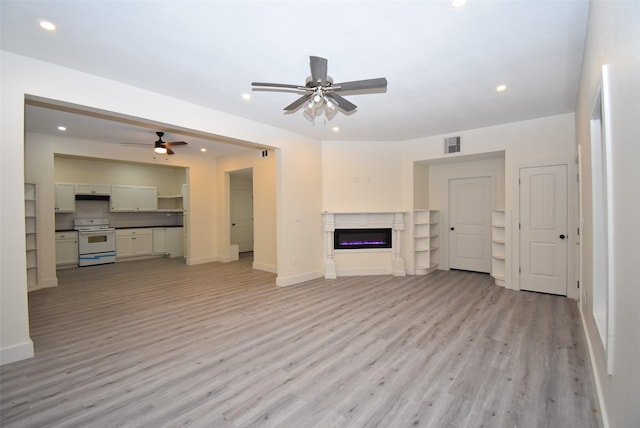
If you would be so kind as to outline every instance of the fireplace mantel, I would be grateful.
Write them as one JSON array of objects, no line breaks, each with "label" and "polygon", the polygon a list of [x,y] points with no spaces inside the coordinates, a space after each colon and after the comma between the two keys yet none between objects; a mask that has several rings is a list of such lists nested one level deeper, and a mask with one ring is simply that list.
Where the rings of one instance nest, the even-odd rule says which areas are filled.
[{"label": "fireplace mantel", "polygon": [[[325,239],[325,278],[334,280],[337,276],[389,274],[396,276],[406,276],[404,261],[400,255],[400,243],[401,233],[404,229],[404,212],[345,212],[333,213],[323,212]],[[342,250],[334,250],[334,233],[336,229],[360,229],[389,228],[393,230],[391,249],[371,249],[367,248]]]}]

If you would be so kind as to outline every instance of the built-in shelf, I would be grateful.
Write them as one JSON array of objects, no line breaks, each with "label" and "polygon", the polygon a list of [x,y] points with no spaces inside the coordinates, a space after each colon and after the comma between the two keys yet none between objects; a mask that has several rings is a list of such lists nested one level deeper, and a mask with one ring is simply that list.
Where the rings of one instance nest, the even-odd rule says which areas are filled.
[{"label": "built-in shelf", "polygon": [[24,190],[25,212],[25,236],[26,252],[27,288],[31,289],[37,286],[38,269],[37,250],[37,234],[36,211],[36,185],[32,183],[24,183]]},{"label": "built-in shelf", "polygon": [[421,209],[416,209],[414,212],[413,232],[414,242],[414,273],[417,275],[425,275],[437,269],[439,260],[439,211],[435,210]]},{"label": "built-in shelf", "polygon": [[492,213],[492,257],[491,274],[494,278],[497,285],[504,286],[505,284],[505,210],[494,210]]},{"label": "built-in shelf", "polygon": [[185,206],[184,199],[185,199],[184,195],[187,190],[186,185],[182,185],[182,194],[177,194],[157,195],[157,210],[163,212],[183,212]]}]

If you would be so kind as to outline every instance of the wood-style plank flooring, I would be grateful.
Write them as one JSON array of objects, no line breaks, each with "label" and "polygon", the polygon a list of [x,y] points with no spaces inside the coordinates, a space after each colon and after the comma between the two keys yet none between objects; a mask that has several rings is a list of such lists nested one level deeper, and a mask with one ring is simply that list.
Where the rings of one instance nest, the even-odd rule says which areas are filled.
[{"label": "wood-style plank flooring", "polygon": [[29,293],[31,335],[35,345],[35,358],[3,366],[0,370],[0,426],[7,427],[385,427],[601,427],[590,367],[575,301],[555,296],[507,290],[494,285],[488,274],[438,271],[426,276],[374,276],[316,280],[292,287],[278,288],[273,274],[252,270],[248,257],[237,262],[187,266],[177,260],[157,259],[59,271],[59,287]]}]

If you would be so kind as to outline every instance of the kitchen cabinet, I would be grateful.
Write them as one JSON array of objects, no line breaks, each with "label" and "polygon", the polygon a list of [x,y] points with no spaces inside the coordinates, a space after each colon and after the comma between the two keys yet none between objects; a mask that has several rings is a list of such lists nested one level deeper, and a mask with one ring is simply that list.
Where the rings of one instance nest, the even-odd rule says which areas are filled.
[{"label": "kitchen cabinet", "polygon": [[167,255],[170,257],[181,257],[184,255],[183,246],[183,227],[168,227],[166,228],[153,228],[153,255]]},{"label": "kitchen cabinet", "polygon": [[115,212],[119,211],[124,212],[157,211],[158,206],[157,191],[157,187],[143,186],[133,186],[111,185],[111,206],[110,211]]},{"label": "kitchen cabinet", "polygon": [[130,257],[138,257],[151,255],[153,251],[152,229],[148,228],[139,228],[135,229],[116,229],[116,258],[118,259]]},{"label": "kitchen cabinet", "polygon": [[111,186],[108,184],[95,184],[79,183],[75,183],[74,188],[75,194],[82,195],[110,195],[111,191]]},{"label": "kitchen cabinet", "polygon": [[64,213],[75,212],[75,198],[74,183],[55,183],[55,213]]},{"label": "kitchen cabinet", "polygon": [[68,231],[66,232],[56,232],[55,235],[56,261],[56,269],[72,268],[78,266],[78,231]]}]

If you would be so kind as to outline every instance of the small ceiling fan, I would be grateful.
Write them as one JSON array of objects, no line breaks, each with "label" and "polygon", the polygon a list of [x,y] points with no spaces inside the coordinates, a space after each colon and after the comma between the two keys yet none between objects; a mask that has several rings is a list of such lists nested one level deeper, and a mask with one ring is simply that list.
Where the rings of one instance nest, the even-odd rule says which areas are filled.
[{"label": "small ceiling fan", "polygon": [[[172,149],[173,146],[187,145],[187,143],[183,141],[164,142],[162,139],[165,133],[161,131],[157,131],[156,134],[158,136],[158,140],[154,142],[154,151],[159,154],[167,154],[172,155],[175,153]],[[150,143],[122,143],[120,144],[131,145],[150,146]]]},{"label": "small ceiling fan", "polygon": [[307,77],[305,85],[283,84],[277,83],[251,82],[252,86],[257,87],[304,91],[306,93],[284,108],[285,111],[294,111],[306,103],[305,114],[308,118],[320,115],[324,109],[328,117],[332,117],[338,107],[346,113],[356,110],[357,106],[341,96],[338,92],[343,92],[380,89],[384,89],[388,86],[386,78],[378,78],[338,83],[334,83],[332,78],[327,74],[328,66],[328,59],[310,55],[310,63],[311,75]]}]

